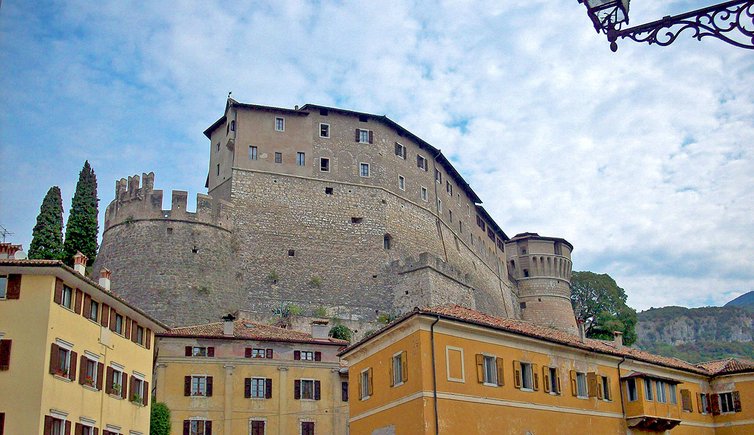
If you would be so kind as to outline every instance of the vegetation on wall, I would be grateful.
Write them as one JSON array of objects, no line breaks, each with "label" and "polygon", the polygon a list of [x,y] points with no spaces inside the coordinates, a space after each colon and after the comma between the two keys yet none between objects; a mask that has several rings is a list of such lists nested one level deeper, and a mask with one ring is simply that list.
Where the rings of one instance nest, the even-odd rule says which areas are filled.
[{"label": "vegetation on wall", "polygon": [[150,428],[150,435],[170,435],[171,426],[170,419],[170,411],[166,404],[161,402],[153,402],[151,407]]},{"label": "vegetation on wall", "polygon": [[349,341],[350,342],[353,334],[351,330],[346,326],[342,324],[339,324],[332,327],[329,332],[329,336],[333,338]]},{"label": "vegetation on wall", "polygon": [[28,258],[33,259],[44,259],[59,260],[63,258],[63,209],[61,192],[58,186],[54,186],[49,189],[42,202],[36,224],[33,229],[32,240],[29,249]]},{"label": "vegetation on wall", "polygon": [[634,309],[626,305],[627,294],[608,274],[597,274],[587,271],[578,271],[572,273],[571,284],[571,300],[576,317],[584,323],[586,337],[607,340],[613,339],[613,331],[619,331],[623,333],[623,342],[627,345],[633,344],[636,340],[635,326],[637,322],[637,315]]},{"label": "vegetation on wall", "polygon": [[95,260],[98,247],[97,243],[98,229],[98,205],[96,176],[88,161],[85,161],[84,166],[81,170],[74,194],[66,227],[65,238],[63,250],[64,260],[68,265],[73,265],[73,257],[78,250],[88,257],[87,265],[91,265]]}]

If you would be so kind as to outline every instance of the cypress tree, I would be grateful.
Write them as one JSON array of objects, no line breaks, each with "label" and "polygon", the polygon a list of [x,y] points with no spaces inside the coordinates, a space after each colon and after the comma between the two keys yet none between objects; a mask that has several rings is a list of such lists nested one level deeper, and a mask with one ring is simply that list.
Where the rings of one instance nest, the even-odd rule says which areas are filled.
[{"label": "cypress tree", "polygon": [[95,259],[98,247],[97,243],[98,229],[98,205],[96,176],[87,159],[79,175],[75,193],[73,197],[66,227],[64,247],[64,261],[72,266],[74,256],[78,250],[88,257],[87,265],[91,265]]},{"label": "cypress tree", "polygon": [[52,259],[57,260],[62,259],[63,253],[63,208],[61,192],[58,186],[54,186],[49,189],[42,202],[36,224],[33,229],[32,239],[28,253],[28,258],[33,259]]}]

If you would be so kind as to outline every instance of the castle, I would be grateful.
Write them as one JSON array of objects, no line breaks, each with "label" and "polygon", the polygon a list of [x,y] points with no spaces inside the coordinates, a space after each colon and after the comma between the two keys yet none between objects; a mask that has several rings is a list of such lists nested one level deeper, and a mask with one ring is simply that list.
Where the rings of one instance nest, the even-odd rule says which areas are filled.
[{"label": "castle", "polygon": [[291,109],[244,104],[228,98],[223,116],[204,132],[209,141],[208,195],[197,194],[196,212],[187,212],[187,192],[174,190],[170,210],[162,210],[163,191],[154,189],[154,173],[116,181],[116,196],[106,209],[103,241],[93,270],[107,267],[113,271],[112,290],[143,307],[152,316],[172,326],[214,321],[223,315],[241,309],[264,322],[295,304],[305,316],[336,317],[361,335],[378,321],[419,307],[454,303],[497,316],[526,320],[574,333],[577,329],[570,302],[571,244],[563,239],[525,233],[509,238],[484,208],[479,197],[442,152],[387,117],[309,104]]}]

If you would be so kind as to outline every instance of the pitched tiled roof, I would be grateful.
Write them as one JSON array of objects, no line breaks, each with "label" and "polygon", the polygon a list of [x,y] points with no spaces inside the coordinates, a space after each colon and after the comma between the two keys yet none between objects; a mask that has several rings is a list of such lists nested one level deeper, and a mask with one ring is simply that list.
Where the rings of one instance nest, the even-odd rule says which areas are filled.
[{"label": "pitched tiled roof", "polygon": [[219,322],[190,326],[173,328],[166,332],[157,334],[158,336],[169,337],[217,338],[222,339],[244,339],[264,341],[276,341],[344,346],[348,345],[348,341],[331,338],[321,339],[312,338],[311,334],[242,319],[238,319],[233,322],[234,326],[233,337],[224,335],[224,322]]},{"label": "pitched tiled roof", "polygon": [[536,325],[527,321],[497,317],[485,314],[478,311],[457,305],[451,304],[436,307],[418,308],[402,316],[373,335],[364,339],[342,351],[341,355],[364,344],[372,338],[415,315],[439,316],[449,320],[455,320],[487,327],[506,332],[517,334],[567,346],[619,357],[623,357],[704,375],[710,374],[706,368],[700,367],[679,359],[656,355],[626,346],[616,346],[614,342],[584,338],[583,342],[576,336],[557,329]]},{"label": "pitched tiled roof", "polygon": [[745,359],[730,358],[726,359],[704,362],[696,365],[707,370],[712,375],[719,375],[736,373],[754,371],[754,361]]}]

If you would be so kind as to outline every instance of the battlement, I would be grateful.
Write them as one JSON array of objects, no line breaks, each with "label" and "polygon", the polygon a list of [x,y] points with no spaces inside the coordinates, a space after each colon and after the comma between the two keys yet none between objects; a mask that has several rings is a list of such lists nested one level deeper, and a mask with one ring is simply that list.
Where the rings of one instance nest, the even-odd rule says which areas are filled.
[{"label": "battlement", "polygon": [[196,212],[187,212],[188,191],[175,190],[171,192],[171,208],[166,210],[162,209],[163,195],[163,190],[154,190],[154,172],[142,174],[141,179],[138,175],[130,176],[116,181],[115,192],[115,198],[106,208],[104,231],[116,225],[132,223],[145,220],[157,220],[193,222],[215,226],[228,230],[232,230],[231,209],[233,205],[226,201],[213,198],[205,194],[196,194]]}]

